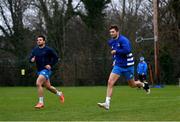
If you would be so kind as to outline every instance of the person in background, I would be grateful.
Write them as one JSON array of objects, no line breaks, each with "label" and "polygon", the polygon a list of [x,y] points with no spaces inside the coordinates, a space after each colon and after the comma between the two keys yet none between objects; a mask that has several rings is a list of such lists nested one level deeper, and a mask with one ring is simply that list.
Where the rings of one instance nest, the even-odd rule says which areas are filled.
[{"label": "person in background", "polygon": [[147,72],[148,68],[147,63],[145,61],[144,57],[140,57],[140,59],[138,60],[140,60],[137,67],[138,78],[140,81],[145,83],[146,81]]}]

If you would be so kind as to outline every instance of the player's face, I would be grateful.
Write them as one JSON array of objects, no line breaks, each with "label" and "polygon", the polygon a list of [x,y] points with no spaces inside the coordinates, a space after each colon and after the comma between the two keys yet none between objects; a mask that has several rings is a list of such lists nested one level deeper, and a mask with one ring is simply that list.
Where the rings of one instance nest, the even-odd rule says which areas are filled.
[{"label": "player's face", "polygon": [[45,45],[45,40],[42,39],[44,38],[38,37],[37,40],[37,45],[40,47]]},{"label": "player's face", "polygon": [[109,32],[111,37],[115,39],[116,38],[118,37],[119,33],[119,32],[114,29],[110,29]]}]

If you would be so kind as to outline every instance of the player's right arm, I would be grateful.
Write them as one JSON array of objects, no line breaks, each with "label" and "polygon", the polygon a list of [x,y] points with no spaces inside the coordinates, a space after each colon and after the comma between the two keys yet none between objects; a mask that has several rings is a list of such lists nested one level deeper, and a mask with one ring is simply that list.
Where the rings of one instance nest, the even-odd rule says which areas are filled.
[{"label": "player's right arm", "polygon": [[33,49],[30,55],[29,60],[30,63],[34,63],[35,61],[34,49]]},{"label": "player's right arm", "polygon": [[112,57],[113,61],[112,66],[114,66],[116,61],[115,62],[115,57],[113,53],[114,49],[113,44],[112,46],[113,42],[113,39],[112,41],[111,39],[107,41],[108,46],[111,48],[111,53],[113,56]]},{"label": "player's right arm", "polygon": [[31,62],[34,63],[35,61],[35,56],[31,58]]}]

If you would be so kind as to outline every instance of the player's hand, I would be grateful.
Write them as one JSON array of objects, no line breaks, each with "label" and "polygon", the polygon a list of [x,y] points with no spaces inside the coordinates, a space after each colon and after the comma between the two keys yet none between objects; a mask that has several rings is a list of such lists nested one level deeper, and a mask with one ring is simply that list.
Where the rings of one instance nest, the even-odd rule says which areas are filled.
[{"label": "player's hand", "polygon": [[115,66],[115,61],[113,61],[112,66]]},{"label": "player's hand", "polygon": [[46,65],[45,68],[49,70],[51,69],[51,66],[50,65]]},{"label": "player's hand", "polygon": [[141,74],[144,75],[144,73]]},{"label": "player's hand", "polygon": [[116,50],[112,50],[111,53],[113,56],[116,52]]},{"label": "player's hand", "polygon": [[35,62],[35,55],[31,60],[31,62]]}]

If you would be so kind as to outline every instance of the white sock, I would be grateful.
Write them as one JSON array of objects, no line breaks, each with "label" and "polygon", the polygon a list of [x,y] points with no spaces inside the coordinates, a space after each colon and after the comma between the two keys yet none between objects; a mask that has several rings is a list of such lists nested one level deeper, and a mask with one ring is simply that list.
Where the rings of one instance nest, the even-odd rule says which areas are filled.
[{"label": "white sock", "polygon": [[111,97],[106,97],[106,99],[105,103],[108,105],[110,105],[110,103]]},{"label": "white sock", "polygon": [[145,85],[144,82],[142,87],[146,86]]},{"label": "white sock", "polygon": [[61,96],[62,94],[62,92],[57,91],[56,95]]},{"label": "white sock", "polygon": [[39,103],[43,103],[43,97],[39,97]]}]

